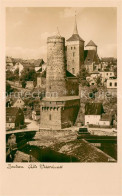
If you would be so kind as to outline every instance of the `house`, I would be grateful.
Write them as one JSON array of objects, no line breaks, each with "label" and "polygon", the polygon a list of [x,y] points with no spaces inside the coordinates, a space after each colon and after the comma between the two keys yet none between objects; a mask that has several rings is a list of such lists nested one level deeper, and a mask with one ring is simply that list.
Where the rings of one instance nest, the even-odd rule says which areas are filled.
[{"label": "house", "polygon": [[37,88],[41,88],[39,87],[44,88],[46,87],[46,70],[45,70],[41,73],[38,72],[37,75]]},{"label": "house", "polygon": [[99,122],[99,125],[104,126],[110,126],[112,123],[112,116],[107,114],[103,114],[102,113],[101,118]]},{"label": "house", "polygon": [[85,125],[90,124],[99,125],[99,122],[101,118],[101,116],[104,112],[103,108],[102,103],[86,103],[85,108]]},{"label": "house", "polygon": [[13,62],[12,58],[7,56],[6,59],[6,70],[11,70],[13,66]]},{"label": "house", "polygon": [[15,107],[10,107],[6,108],[6,129],[9,130],[7,129],[20,128],[23,124],[24,126],[24,115],[23,111],[19,108]]},{"label": "house", "polygon": [[95,72],[91,72],[90,76],[86,77],[86,79],[89,83],[91,85],[95,85],[96,83],[97,78],[101,75],[100,74],[98,71],[93,71]]},{"label": "house", "polygon": [[34,109],[32,112],[32,119],[36,121],[40,119],[40,109]]},{"label": "house", "polygon": [[109,71],[101,71],[99,72],[101,76],[102,80],[102,84],[103,83],[109,79],[109,78],[114,77],[114,72],[112,71],[107,70]]},{"label": "house", "polygon": [[33,81],[27,81],[26,84],[26,88],[31,89],[35,88],[34,87]]},{"label": "house", "polygon": [[97,69],[97,70],[101,68],[100,60],[97,53],[97,46],[92,40],[85,46],[84,57],[84,62],[86,69],[88,72],[92,72]]},{"label": "house", "polygon": [[35,69],[36,72],[41,68],[44,63],[43,59],[38,59],[34,61]]},{"label": "house", "polygon": [[25,104],[21,97],[20,97],[16,99],[13,104],[12,107],[23,108]]},{"label": "house", "polygon": [[16,62],[12,69],[13,73],[16,69],[19,69],[19,76],[21,76],[22,70],[23,72],[24,67],[20,62]]},{"label": "house", "polygon": [[113,77],[114,78],[109,78],[107,81],[107,89],[117,89],[117,78]]}]

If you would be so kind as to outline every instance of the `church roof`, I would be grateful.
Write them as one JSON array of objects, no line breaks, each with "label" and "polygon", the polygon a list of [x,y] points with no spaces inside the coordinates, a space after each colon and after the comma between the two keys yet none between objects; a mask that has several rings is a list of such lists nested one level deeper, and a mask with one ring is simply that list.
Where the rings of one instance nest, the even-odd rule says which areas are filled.
[{"label": "church roof", "polygon": [[85,46],[97,46],[91,39],[88,44]]},{"label": "church roof", "polygon": [[79,36],[77,26],[76,17],[75,15],[75,19],[74,28],[73,35],[68,39],[66,40],[69,41],[83,41],[84,43],[84,40]]},{"label": "church roof", "polygon": [[74,34],[66,41],[83,41],[84,43],[84,41],[78,34]]}]

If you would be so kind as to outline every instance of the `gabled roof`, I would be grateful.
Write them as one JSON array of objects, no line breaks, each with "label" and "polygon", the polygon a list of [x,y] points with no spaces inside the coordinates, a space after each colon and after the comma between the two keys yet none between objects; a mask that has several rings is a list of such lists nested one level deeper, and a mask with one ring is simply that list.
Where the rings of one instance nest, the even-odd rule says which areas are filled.
[{"label": "gabled roof", "polygon": [[6,116],[16,116],[17,112],[18,112],[19,108],[15,107],[10,107],[6,108]]},{"label": "gabled roof", "polygon": [[44,63],[43,59],[38,59],[34,61],[35,68],[36,67],[40,66]]},{"label": "gabled roof", "polygon": [[20,109],[21,108],[13,107],[7,107],[6,110],[6,122],[13,123],[15,122],[16,118],[16,116],[18,112]]},{"label": "gabled roof", "polygon": [[96,46],[97,48],[97,46],[91,39],[86,46]]},{"label": "gabled roof", "polygon": [[96,63],[94,64],[99,64],[100,62],[100,60],[95,50],[85,50],[84,53],[84,61],[85,59],[84,63],[85,65],[89,65],[93,63],[94,62]]},{"label": "gabled roof", "polygon": [[104,114],[104,112],[103,108],[102,103],[86,103],[85,108],[85,115],[101,115],[103,112]]},{"label": "gabled roof", "polygon": [[104,121],[112,121],[112,116],[108,114],[102,114],[101,119],[99,120]]},{"label": "gabled roof", "polygon": [[74,34],[67,40],[65,41],[80,41],[84,42],[84,41],[78,34]]}]

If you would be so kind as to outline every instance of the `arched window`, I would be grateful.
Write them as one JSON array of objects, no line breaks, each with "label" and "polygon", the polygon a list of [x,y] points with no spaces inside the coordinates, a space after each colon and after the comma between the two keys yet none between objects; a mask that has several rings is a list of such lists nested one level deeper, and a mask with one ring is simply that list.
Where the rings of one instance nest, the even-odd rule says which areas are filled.
[{"label": "arched window", "polygon": [[112,86],[112,85],[111,81],[109,85]]}]

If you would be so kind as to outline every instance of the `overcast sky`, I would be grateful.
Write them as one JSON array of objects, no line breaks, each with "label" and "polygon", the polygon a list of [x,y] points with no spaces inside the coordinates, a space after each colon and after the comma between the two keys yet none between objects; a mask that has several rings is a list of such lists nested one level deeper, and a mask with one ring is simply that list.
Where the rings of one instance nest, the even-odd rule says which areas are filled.
[{"label": "overcast sky", "polygon": [[42,58],[46,61],[47,46],[46,41],[47,41],[47,37],[53,35],[57,30],[57,25],[61,35],[67,39],[72,35],[74,27],[74,21],[75,9],[77,13],[77,21],[78,31],[80,36],[85,42],[85,46],[92,39],[98,47],[98,55],[101,57],[117,57],[117,12],[116,8],[41,8],[37,7],[33,8],[18,8],[10,7],[6,9],[6,55],[14,57],[25,58],[25,59],[30,58]]}]

